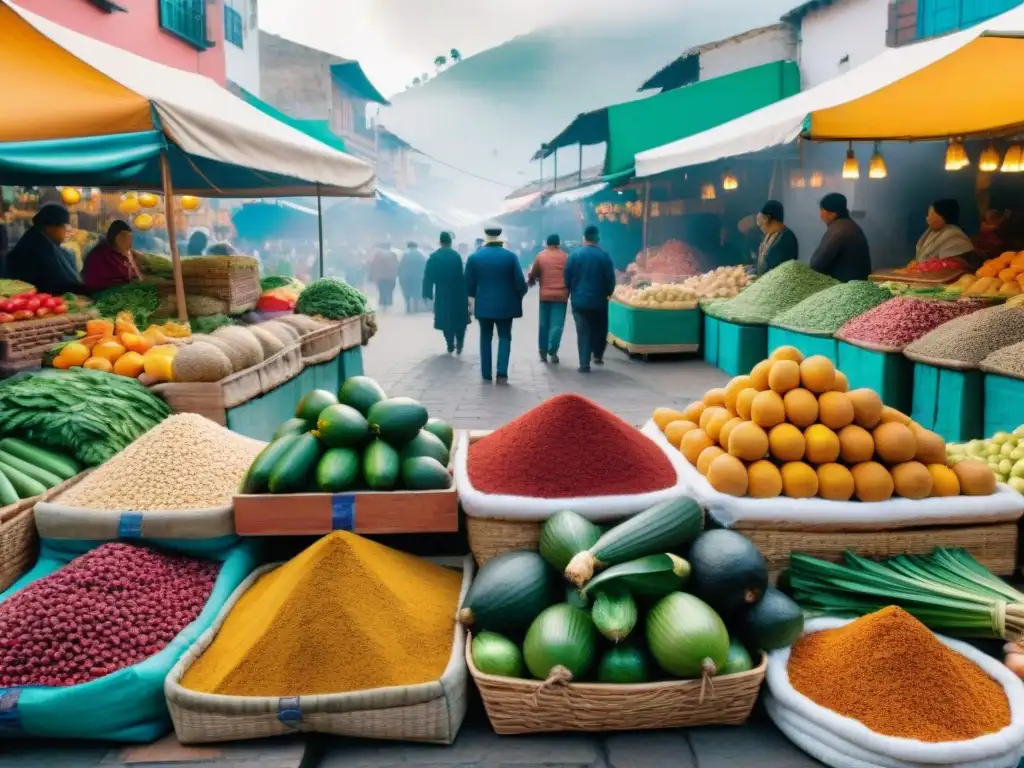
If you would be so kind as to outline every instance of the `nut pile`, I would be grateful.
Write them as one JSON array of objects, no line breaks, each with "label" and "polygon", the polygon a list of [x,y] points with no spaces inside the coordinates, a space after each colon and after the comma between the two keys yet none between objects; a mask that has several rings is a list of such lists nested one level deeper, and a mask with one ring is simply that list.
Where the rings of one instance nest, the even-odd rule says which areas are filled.
[{"label": "nut pile", "polygon": [[891,298],[890,292],[869,281],[852,281],[830,287],[813,295],[774,317],[771,321],[773,325],[819,333],[834,333],[850,319],[867,311]]},{"label": "nut pile", "polygon": [[965,316],[954,319],[944,324],[907,346],[906,351],[920,356],[958,363],[978,364],[990,354],[1001,348],[1024,340],[1024,308],[1002,305],[982,309]]},{"label": "nut pile", "polygon": [[1011,377],[1024,379],[1024,341],[1002,347],[988,355],[982,362],[986,369],[998,372]]},{"label": "nut pile", "polygon": [[158,511],[204,509],[228,505],[250,465],[266,444],[237,434],[197,414],[178,414],[170,417],[139,438],[80,482],[55,499],[55,503],[75,507],[116,511]]},{"label": "nut pile", "polygon": [[949,302],[928,300],[911,297],[895,297],[851,319],[840,328],[836,335],[846,340],[864,342],[889,347],[896,352],[946,322],[979,310],[985,306],[982,302],[966,301]]},{"label": "nut pile", "polygon": [[765,274],[733,299],[709,306],[704,310],[714,317],[728,322],[751,324],[765,324],[781,313],[822,290],[837,285],[837,281],[830,277],[819,273],[796,261],[788,261]]},{"label": "nut pile", "polygon": [[84,683],[140,662],[164,649],[201,612],[214,586],[220,564],[210,561],[159,553],[148,548],[119,543],[107,543],[79,557],[56,572],[29,585],[0,604],[0,687],[43,686],[66,686]]}]

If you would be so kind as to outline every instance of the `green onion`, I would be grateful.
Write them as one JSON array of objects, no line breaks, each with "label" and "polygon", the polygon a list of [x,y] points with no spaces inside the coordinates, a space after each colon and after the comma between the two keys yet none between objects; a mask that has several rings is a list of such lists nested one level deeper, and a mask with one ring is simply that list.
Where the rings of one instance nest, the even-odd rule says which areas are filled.
[{"label": "green onion", "polygon": [[885,561],[873,561],[846,551],[843,564],[831,563],[798,553],[791,556],[790,583],[794,598],[806,610],[822,614],[841,616],[861,616],[891,605],[899,605],[933,630],[963,637],[998,638],[1017,641],[1024,639],[1024,595],[985,569],[966,550],[937,548],[929,556],[901,555]]}]

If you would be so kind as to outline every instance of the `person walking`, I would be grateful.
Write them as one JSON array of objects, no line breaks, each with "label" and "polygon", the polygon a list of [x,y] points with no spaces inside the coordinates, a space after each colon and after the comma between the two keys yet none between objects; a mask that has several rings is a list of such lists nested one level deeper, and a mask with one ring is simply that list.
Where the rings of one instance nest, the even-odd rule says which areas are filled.
[{"label": "person walking", "polygon": [[426,262],[426,257],[419,249],[417,243],[409,241],[402,257],[398,273],[398,279],[406,305],[406,313],[416,313],[420,311],[420,304],[423,291],[423,279]]},{"label": "person walking", "polygon": [[397,255],[391,249],[387,243],[380,243],[377,248],[372,259],[370,268],[372,281],[377,284],[380,309],[385,312],[392,306],[394,289],[398,274],[399,264]]},{"label": "person walking", "polygon": [[615,289],[615,271],[611,256],[599,246],[599,232],[597,226],[588,226],[584,233],[584,244],[569,256],[564,269],[565,284],[572,304],[572,312],[576,328],[579,357],[579,373],[590,373],[591,358],[596,365],[603,365],[603,356],[607,344],[608,322],[608,302]]},{"label": "person walking", "polygon": [[497,330],[498,344],[496,373],[498,383],[507,383],[513,320],[522,316],[522,300],[527,291],[527,285],[516,254],[505,248],[501,228],[490,228],[485,230],[484,246],[468,257],[465,270],[467,294],[474,302],[473,312],[480,326],[480,350],[482,379],[486,382],[492,381],[492,347],[494,334]]},{"label": "person walking", "polygon": [[443,231],[439,237],[440,248],[432,253],[427,259],[423,277],[423,299],[433,302],[434,328],[443,332],[449,354],[462,354],[465,334],[469,322],[468,299],[462,256],[452,248],[452,235]]},{"label": "person walking", "polygon": [[569,295],[564,275],[568,254],[560,248],[560,238],[556,233],[547,237],[547,247],[540,252],[530,268],[528,285],[540,284],[539,324],[538,347],[540,360],[546,363],[549,359],[554,365],[559,363],[558,352],[563,332]]}]

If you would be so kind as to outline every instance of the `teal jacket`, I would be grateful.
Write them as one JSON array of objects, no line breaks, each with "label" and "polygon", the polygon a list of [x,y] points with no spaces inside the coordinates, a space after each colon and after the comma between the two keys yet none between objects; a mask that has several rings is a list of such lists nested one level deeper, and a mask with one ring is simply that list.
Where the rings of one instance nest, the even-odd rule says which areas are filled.
[{"label": "teal jacket", "polygon": [[615,272],[613,262],[607,252],[595,245],[585,245],[570,253],[564,272],[565,283],[570,295],[570,300],[574,309],[599,310],[605,307],[615,288]]},{"label": "teal jacket", "polygon": [[512,319],[522,317],[522,300],[527,291],[526,281],[517,254],[497,245],[485,245],[468,257],[465,270],[467,294],[475,300],[474,314],[478,319],[491,320]]}]

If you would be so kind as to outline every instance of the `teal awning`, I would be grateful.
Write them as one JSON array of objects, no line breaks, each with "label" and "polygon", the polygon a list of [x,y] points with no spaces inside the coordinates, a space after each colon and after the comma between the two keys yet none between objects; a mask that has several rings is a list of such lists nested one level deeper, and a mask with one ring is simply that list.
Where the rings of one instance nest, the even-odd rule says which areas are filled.
[{"label": "teal awning", "polygon": [[327,120],[306,120],[294,118],[245,90],[240,88],[242,99],[266,114],[287,125],[339,151],[346,152],[344,140],[331,131]]},{"label": "teal awning", "polygon": [[357,96],[371,102],[386,106],[390,105],[389,101],[379,92],[366,75],[357,61],[349,61],[343,63],[331,65],[330,70],[332,78],[337,84],[351,90]]}]

